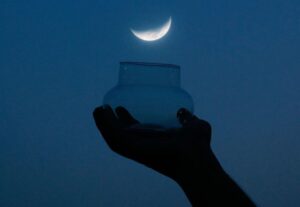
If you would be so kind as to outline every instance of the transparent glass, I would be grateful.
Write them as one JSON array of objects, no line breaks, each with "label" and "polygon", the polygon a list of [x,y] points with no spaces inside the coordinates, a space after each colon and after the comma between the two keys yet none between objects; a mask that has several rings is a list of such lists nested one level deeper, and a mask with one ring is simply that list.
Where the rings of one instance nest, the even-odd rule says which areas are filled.
[{"label": "transparent glass", "polygon": [[168,128],[173,127],[179,127],[180,125],[176,116],[178,109],[183,107],[193,112],[193,101],[191,96],[184,90],[180,87],[180,66],[171,64],[136,62],[120,62],[119,79],[117,85],[107,92],[107,93],[104,97],[104,104],[109,104],[114,108],[120,106],[124,107],[138,120],[143,124],[158,125]]}]

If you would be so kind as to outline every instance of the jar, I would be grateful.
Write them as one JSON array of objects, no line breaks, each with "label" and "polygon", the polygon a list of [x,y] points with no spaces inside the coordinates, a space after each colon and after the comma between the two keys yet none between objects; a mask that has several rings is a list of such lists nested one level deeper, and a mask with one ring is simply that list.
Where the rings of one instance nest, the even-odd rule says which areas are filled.
[{"label": "jar", "polygon": [[168,128],[180,126],[177,116],[177,111],[183,107],[193,112],[193,101],[191,96],[184,90],[180,87],[180,66],[171,64],[139,62],[120,62],[119,76],[117,85],[107,92],[103,99],[104,104],[108,104],[113,108],[120,106],[124,107],[139,121],[144,124],[148,124],[159,125]]}]

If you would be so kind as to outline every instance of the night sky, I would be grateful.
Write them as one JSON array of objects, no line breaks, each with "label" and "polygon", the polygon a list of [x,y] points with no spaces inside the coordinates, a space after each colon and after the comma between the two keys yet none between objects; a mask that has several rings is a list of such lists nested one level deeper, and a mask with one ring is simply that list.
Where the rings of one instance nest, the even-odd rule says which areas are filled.
[{"label": "night sky", "polygon": [[[182,85],[193,97],[197,116],[209,121],[213,127],[212,147],[223,167],[259,206],[274,207],[289,207],[300,206],[300,54],[300,0],[253,0],[249,1],[233,0],[151,1],[115,0],[108,1],[100,0],[80,1],[0,0],[0,207],[32,207],[73,206],[77,207],[120,206],[191,206],[183,192],[173,181],[145,167],[111,152],[96,129],[92,116],[93,109],[102,103],[103,95],[116,84],[119,65],[119,61],[139,61],[171,63],[181,65]],[[139,40],[130,33],[130,28],[143,29],[154,27],[165,22],[171,15],[173,20],[170,32],[161,40],[150,43]]]}]

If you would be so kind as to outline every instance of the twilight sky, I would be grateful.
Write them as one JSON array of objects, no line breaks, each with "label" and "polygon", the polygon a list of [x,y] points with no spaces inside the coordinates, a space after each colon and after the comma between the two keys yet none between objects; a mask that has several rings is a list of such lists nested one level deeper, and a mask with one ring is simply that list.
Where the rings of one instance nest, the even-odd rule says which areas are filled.
[{"label": "twilight sky", "polygon": [[[182,85],[194,98],[195,112],[198,116],[209,121],[213,127],[212,147],[226,171],[234,178],[257,204],[268,207],[300,206],[300,138],[300,0],[253,0],[249,1],[231,0],[193,0],[189,1],[133,0],[93,0],[87,1],[51,0],[0,0],[0,207],[73,206],[97,207],[102,206],[190,206],[184,194],[175,183],[155,172],[111,152],[97,132],[92,117],[92,111],[97,105],[101,105],[103,96],[117,81],[119,61],[151,61],[177,64],[181,65]],[[130,31],[131,26],[137,30],[159,25],[167,20],[171,15],[173,22],[170,32],[162,39],[156,42],[143,42],[134,37]]]}]

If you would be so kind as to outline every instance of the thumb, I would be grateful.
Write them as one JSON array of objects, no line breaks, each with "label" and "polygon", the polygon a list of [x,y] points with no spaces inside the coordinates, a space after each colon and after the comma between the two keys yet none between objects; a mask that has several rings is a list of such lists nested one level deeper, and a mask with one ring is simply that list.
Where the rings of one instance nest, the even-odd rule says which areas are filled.
[{"label": "thumb", "polygon": [[191,112],[184,108],[180,108],[182,109],[179,109],[177,113],[177,117],[180,123],[184,126],[189,123],[193,118],[194,120],[194,116]]},{"label": "thumb", "polygon": [[196,135],[200,135],[203,137],[207,137],[209,140],[210,143],[211,133],[211,126],[207,121],[200,119],[196,116],[191,113],[191,112],[184,108],[182,108],[178,110],[177,115],[178,119],[181,124],[183,128],[184,129],[188,131],[186,132],[192,133]]}]

